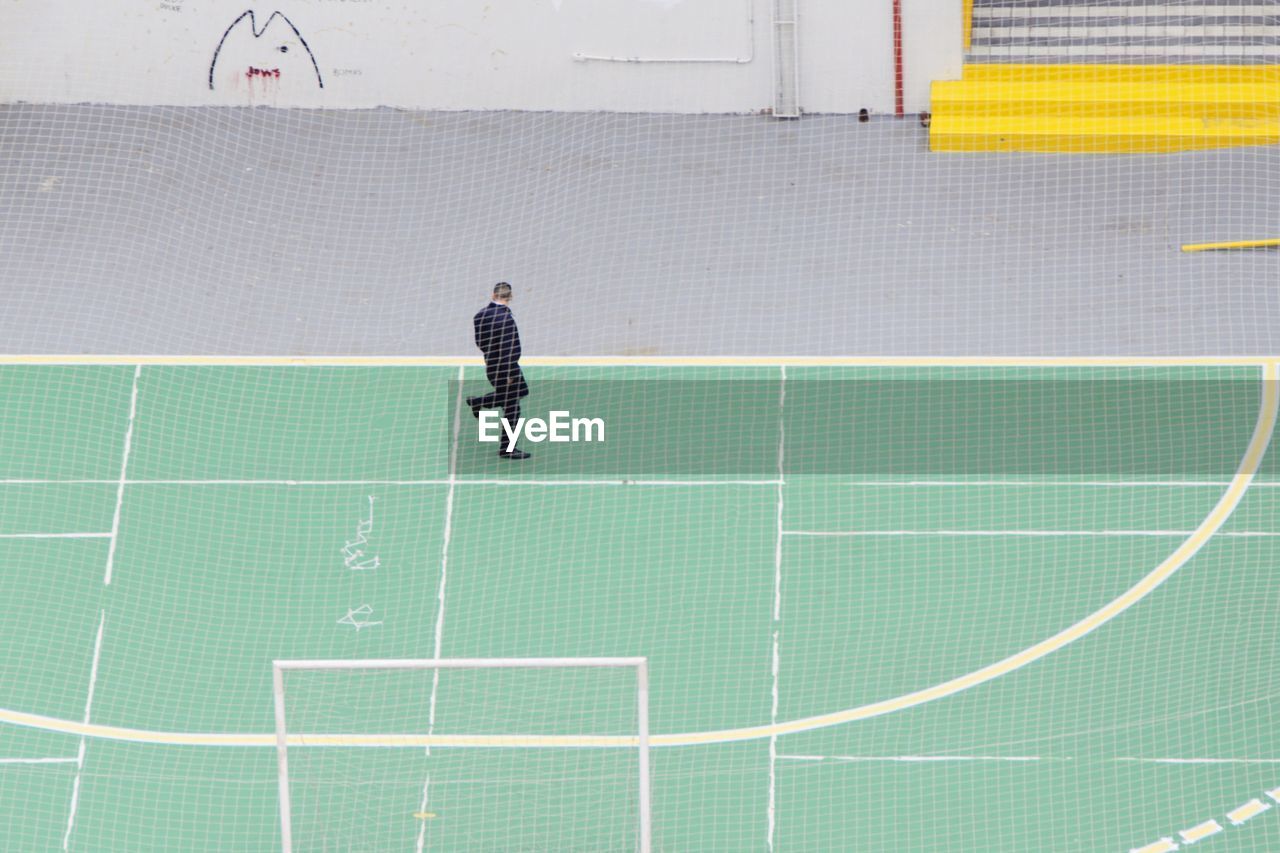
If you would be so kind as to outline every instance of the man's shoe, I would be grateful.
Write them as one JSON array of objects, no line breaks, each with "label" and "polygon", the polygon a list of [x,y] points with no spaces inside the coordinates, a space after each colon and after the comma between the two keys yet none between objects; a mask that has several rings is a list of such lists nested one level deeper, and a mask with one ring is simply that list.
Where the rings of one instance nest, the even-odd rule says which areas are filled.
[{"label": "man's shoe", "polygon": [[506,451],[500,450],[498,454],[500,458],[515,460],[522,460],[530,458],[530,454],[517,448],[511,451]]},{"label": "man's shoe", "polygon": [[474,417],[479,420],[481,408],[477,402],[479,398],[475,397],[466,397],[466,404],[470,407]]}]

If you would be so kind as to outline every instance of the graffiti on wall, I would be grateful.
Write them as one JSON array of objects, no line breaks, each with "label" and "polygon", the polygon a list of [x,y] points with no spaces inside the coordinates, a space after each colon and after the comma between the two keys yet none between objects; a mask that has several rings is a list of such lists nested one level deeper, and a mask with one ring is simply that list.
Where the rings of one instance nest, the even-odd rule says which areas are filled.
[{"label": "graffiti on wall", "polygon": [[252,84],[256,81],[273,83],[277,81],[302,79],[312,81],[319,88],[324,88],[323,79],[314,55],[298,28],[281,12],[275,10],[259,28],[253,10],[247,10],[235,19],[223,34],[214,52],[208,74],[208,88],[213,91],[220,80],[237,83],[243,78]]}]

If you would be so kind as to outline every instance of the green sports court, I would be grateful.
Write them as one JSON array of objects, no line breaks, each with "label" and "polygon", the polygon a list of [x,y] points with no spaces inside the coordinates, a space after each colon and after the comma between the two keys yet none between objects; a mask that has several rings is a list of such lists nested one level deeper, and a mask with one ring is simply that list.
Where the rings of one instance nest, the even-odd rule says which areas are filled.
[{"label": "green sports court", "polygon": [[[1277,853],[1280,832],[1280,0],[272,0],[8,0],[0,3],[0,853]],[[520,440],[484,432],[521,406]]]},{"label": "green sports court", "polygon": [[[486,388],[480,364],[439,359],[27,358],[0,364],[0,594],[10,610],[0,629],[0,842],[5,850],[280,850],[280,771],[272,661],[645,657],[653,850],[1171,850],[1189,836],[1206,851],[1280,848],[1280,770],[1274,728],[1280,470],[1268,448],[1278,412],[1277,361],[1240,359],[552,359],[530,362],[527,414],[542,416],[559,401],[615,424],[616,454],[585,459],[577,445],[533,444],[534,458],[515,466],[480,444],[460,394]],[[515,668],[503,670],[286,671],[283,708],[294,850],[634,850],[641,821],[637,689],[633,669]],[[703,432],[701,411],[720,414]]]}]

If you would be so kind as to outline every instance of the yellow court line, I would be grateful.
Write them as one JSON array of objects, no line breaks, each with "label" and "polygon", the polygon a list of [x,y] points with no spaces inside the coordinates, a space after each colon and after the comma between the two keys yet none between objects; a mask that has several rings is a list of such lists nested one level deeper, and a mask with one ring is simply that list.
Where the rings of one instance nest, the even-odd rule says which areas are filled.
[{"label": "yellow court line", "polygon": [[1185,843],[1193,843],[1223,831],[1223,827],[1215,820],[1211,819],[1188,829],[1180,831],[1179,834]]},{"label": "yellow court line", "polygon": [[1186,253],[1243,248],[1263,248],[1280,246],[1280,238],[1261,239],[1193,244],[1183,244],[1180,250]]},{"label": "yellow court line", "polygon": [[[1227,818],[1233,826],[1240,826],[1254,817],[1269,810],[1271,806],[1255,798],[1227,813]],[[1190,844],[1223,831],[1224,827],[1215,820],[1211,819],[1189,829],[1180,831],[1179,835],[1185,843]],[[1165,837],[1143,847],[1133,849],[1130,853],[1165,853],[1179,849],[1178,845],[1173,842],[1171,838]]]},{"label": "yellow court line", "polygon": [[[774,724],[735,729],[650,736],[651,746],[681,746],[750,740],[797,733],[883,715],[941,699],[1015,671],[1091,633],[1147,596],[1191,559],[1224,524],[1244,496],[1260,464],[1274,430],[1280,398],[1280,361],[1270,360],[1262,368],[1262,399],[1255,429],[1239,468],[1219,501],[1198,527],[1168,558],[1118,598],[1058,634],[1005,659],[949,681],[899,697],[841,711]],[[614,747],[637,747],[639,739],[633,736],[362,735],[343,734],[337,735],[292,735],[287,742],[294,746],[327,746]],[[273,734],[191,733],[157,732],[80,723],[0,708],[0,722],[97,738],[178,745],[241,746],[274,746]]]},{"label": "yellow court line", "polygon": [[[1274,361],[1276,356],[1056,356],[1034,357],[1001,356],[647,356],[532,356],[521,359],[523,366],[560,366],[603,367],[612,366],[729,367],[856,367],[909,366],[928,367],[1018,367],[1057,366],[1068,367],[1257,366]],[[0,355],[0,365],[173,366],[192,366],[441,367],[480,366],[484,363],[479,356],[273,356],[59,355],[27,354],[23,355]]]},{"label": "yellow court line", "polygon": [[1227,813],[1227,817],[1231,821],[1233,825],[1239,825],[1264,812],[1271,808],[1268,804],[1263,803],[1260,799],[1255,798]]},{"label": "yellow court line", "polygon": [[1177,844],[1174,843],[1171,838],[1166,837],[1140,848],[1133,849],[1130,853],[1170,853],[1179,849]]}]

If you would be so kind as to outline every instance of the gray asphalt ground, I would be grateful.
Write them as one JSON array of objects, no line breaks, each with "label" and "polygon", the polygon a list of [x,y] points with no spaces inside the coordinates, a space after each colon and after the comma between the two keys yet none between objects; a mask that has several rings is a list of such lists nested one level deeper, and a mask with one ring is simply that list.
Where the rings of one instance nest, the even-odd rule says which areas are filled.
[{"label": "gray asphalt ground", "polygon": [[512,281],[527,354],[545,355],[1211,355],[1280,353],[1280,250],[1186,255],[1179,243],[1280,236],[1280,149],[1274,147],[1149,156],[931,154],[918,121],[817,116],[786,122],[765,117],[517,113],[338,112],[255,109],[11,105],[0,107],[0,348],[10,353],[471,355],[470,318],[496,279]]}]

